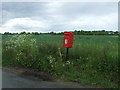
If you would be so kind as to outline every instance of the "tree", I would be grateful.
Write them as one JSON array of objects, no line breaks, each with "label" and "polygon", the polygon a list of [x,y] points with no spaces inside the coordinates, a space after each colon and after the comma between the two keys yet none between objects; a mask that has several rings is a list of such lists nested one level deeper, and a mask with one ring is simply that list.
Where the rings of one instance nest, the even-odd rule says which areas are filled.
[{"label": "tree", "polygon": [[26,34],[26,32],[22,32],[19,34]]}]

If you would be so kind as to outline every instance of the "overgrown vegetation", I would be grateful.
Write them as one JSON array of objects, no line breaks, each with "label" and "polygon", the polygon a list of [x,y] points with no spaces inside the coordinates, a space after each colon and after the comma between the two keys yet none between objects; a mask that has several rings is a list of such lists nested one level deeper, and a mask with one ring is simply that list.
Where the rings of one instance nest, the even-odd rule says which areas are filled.
[{"label": "overgrown vegetation", "polygon": [[62,35],[39,35],[41,36],[35,35],[27,35],[21,34],[23,35],[13,35],[15,36],[8,35],[4,35],[3,38],[3,66],[19,66],[31,68],[39,69],[53,74],[64,80],[78,82],[82,84],[95,85],[106,87],[117,88],[118,86],[119,81],[118,76],[118,36],[88,36],[76,35],[74,39],[74,44],[73,48],[70,49],[69,53],[69,57],[68,61],[65,61],[65,58],[66,48],[62,47],[63,37]]},{"label": "overgrown vegetation", "polygon": [[2,35],[0,33],[0,67],[2,67]]}]

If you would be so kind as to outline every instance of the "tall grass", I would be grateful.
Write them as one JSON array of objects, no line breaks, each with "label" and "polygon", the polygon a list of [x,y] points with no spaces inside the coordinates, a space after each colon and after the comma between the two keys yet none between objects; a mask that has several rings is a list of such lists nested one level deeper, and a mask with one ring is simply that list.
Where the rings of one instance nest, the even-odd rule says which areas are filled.
[{"label": "tall grass", "polygon": [[62,79],[72,81],[83,83],[83,84],[98,85],[105,87],[118,87],[118,81],[119,83],[118,74],[118,40],[116,36],[76,36],[75,35],[73,48],[69,48],[69,56],[68,61],[65,61],[65,56],[66,50],[67,49],[62,47],[63,37],[62,35],[52,35],[54,36],[48,35],[40,35],[42,36],[36,35],[35,36],[29,35],[16,35],[12,37],[10,36],[3,36],[3,65],[6,66],[20,66],[25,67],[34,68],[49,72],[57,76]]}]

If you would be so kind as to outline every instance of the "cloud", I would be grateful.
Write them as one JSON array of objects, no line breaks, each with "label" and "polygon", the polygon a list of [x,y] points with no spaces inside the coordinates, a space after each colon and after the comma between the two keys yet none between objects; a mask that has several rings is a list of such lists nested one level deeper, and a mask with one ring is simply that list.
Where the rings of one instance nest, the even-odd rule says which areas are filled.
[{"label": "cloud", "polygon": [[[118,30],[118,3],[112,2],[70,2],[34,2],[36,3],[30,2],[15,2],[6,3],[3,3],[2,11],[3,13],[3,24],[1,28],[3,29],[4,27],[4,33],[6,31],[18,32],[23,31],[23,30],[32,32],[33,31],[44,32],[48,32],[53,31],[58,32],[68,30],[76,30],[74,29],[82,30],[80,29],[87,30],[97,30],[101,29],[110,30]],[[3,32],[3,31],[0,30],[0,32]]]},{"label": "cloud", "polygon": [[4,23],[0,29],[1,30],[5,29],[4,30],[3,32],[16,32],[27,31],[25,32],[29,31],[31,32],[34,31],[39,31],[40,33],[40,31],[44,32],[44,30],[46,30],[50,28],[50,24],[47,24],[47,26],[45,21],[41,21],[33,20],[30,18],[17,18],[9,20],[5,23],[5,25]]},{"label": "cloud", "polygon": [[93,17],[92,15],[88,17],[87,16],[79,17],[76,19],[68,23],[70,24],[69,27],[70,25],[74,26],[75,29],[77,26],[78,30],[79,28],[87,30],[97,30],[101,29],[112,30],[110,29],[115,30],[117,30],[117,25],[118,27],[117,20],[118,22],[117,18],[117,14],[113,14],[115,13],[108,15],[107,15],[103,17],[104,16],[99,16]]},{"label": "cloud", "polygon": [[3,16],[3,22],[4,24],[7,20],[17,18],[32,17],[39,16],[40,18],[41,15],[45,15],[45,10],[44,12],[45,7],[44,3],[40,2],[42,3],[38,3],[34,2],[36,3],[32,2],[18,2],[20,3],[16,2],[3,2],[2,6],[2,10],[3,14],[2,12]]},{"label": "cloud", "polygon": [[0,27],[2,24],[2,3],[0,1]]}]

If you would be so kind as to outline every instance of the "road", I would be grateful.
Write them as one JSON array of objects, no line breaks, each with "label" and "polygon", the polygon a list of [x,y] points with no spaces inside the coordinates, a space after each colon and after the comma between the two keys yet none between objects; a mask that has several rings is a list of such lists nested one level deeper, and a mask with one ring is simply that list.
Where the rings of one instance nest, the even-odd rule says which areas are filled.
[{"label": "road", "polygon": [[[63,82],[49,81],[44,81],[41,79],[31,77],[27,76],[22,76],[15,73],[9,71],[3,70],[2,73],[2,88],[84,88],[84,87],[79,85],[79,84],[68,82]],[[0,71],[1,73],[1,69]]]}]

